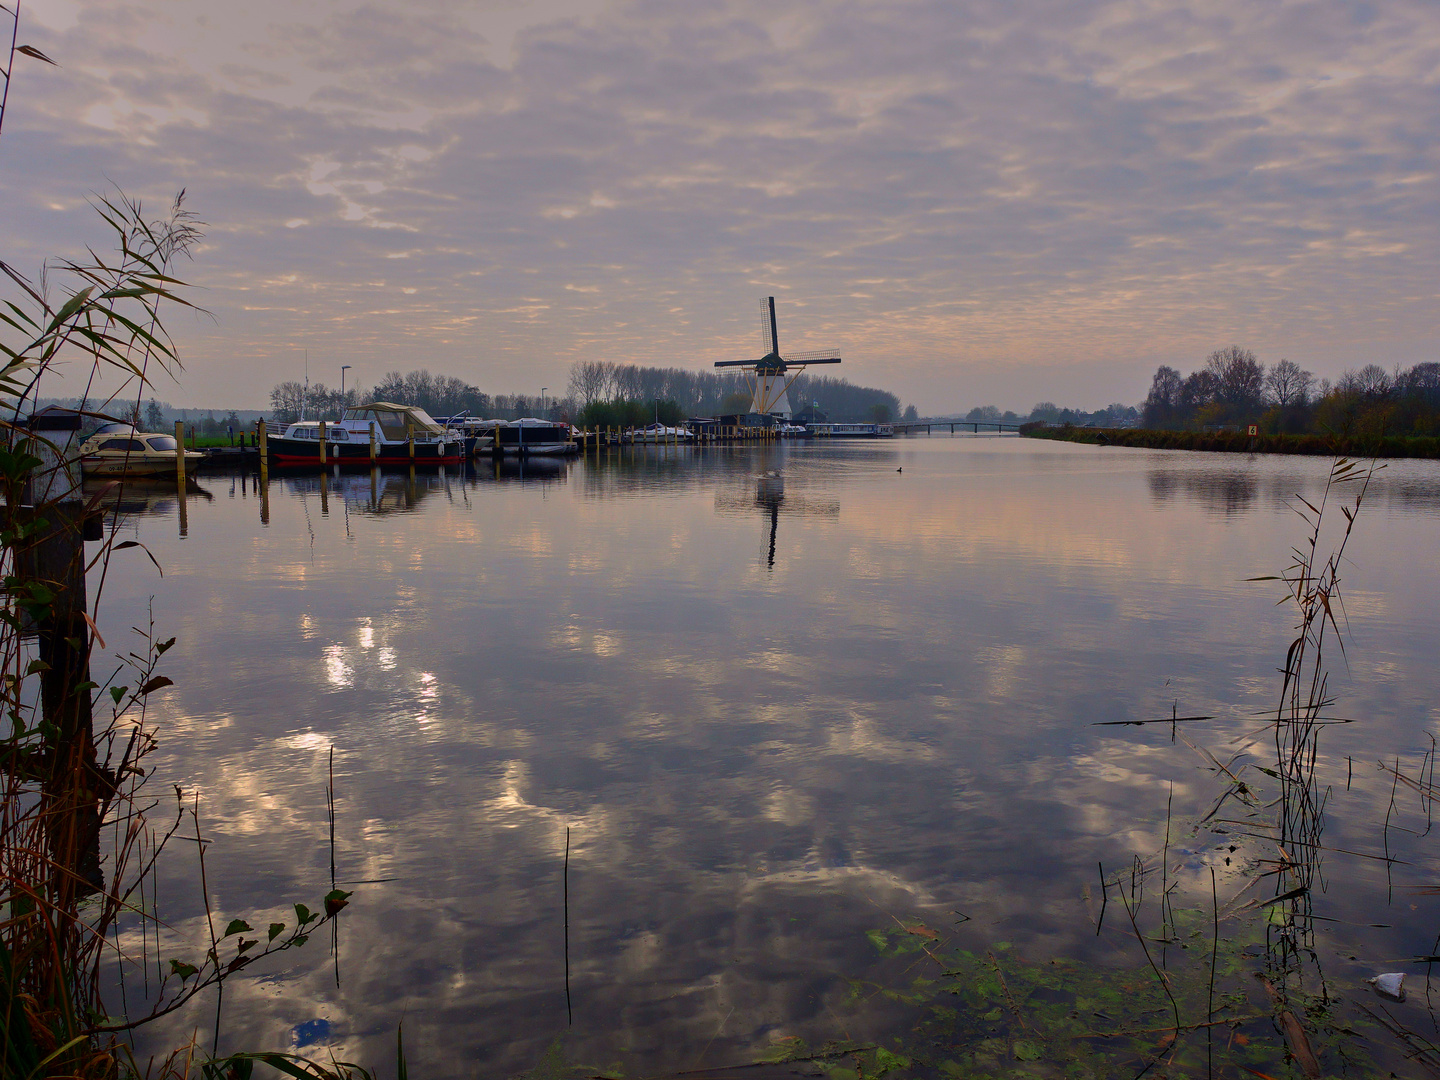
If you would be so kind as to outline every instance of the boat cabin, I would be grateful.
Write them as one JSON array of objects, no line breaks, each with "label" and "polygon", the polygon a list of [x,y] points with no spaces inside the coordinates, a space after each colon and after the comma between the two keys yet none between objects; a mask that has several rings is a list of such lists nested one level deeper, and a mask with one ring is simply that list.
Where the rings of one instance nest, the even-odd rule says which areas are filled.
[{"label": "boat cabin", "polygon": [[373,402],[345,410],[341,422],[358,422],[368,425],[369,420],[377,423],[384,438],[391,441],[405,440],[412,429],[417,436],[423,432],[434,435],[444,435],[444,429],[425,410],[415,406],[397,404],[386,402]]}]

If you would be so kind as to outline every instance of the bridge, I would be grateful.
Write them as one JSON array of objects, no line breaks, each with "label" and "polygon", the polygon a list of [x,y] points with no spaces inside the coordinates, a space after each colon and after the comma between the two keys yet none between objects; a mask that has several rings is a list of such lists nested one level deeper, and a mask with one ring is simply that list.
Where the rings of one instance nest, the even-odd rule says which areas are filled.
[{"label": "bridge", "polygon": [[952,434],[958,430],[971,430],[978,435],[982,429],[994,430],[997,434],[1003,432],[1018,432],[1021,424],[995,421],[947,420],[930,420],[928,421],[896,422],[891,425],[895,434],[913,434],[922,430],[929,435],[933,429],[947,430]]}]

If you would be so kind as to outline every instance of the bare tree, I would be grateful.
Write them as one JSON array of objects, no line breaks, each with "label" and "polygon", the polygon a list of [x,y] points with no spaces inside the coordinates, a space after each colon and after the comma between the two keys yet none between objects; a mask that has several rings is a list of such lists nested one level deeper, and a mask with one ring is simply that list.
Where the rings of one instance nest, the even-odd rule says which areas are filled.
[{"label": "bare tree", "polygon": [[1282,407],[1294,404],[1303,404],[1308,400],[1310,390],[1316,380],[1313,374],[1300,368],[1298,364],[1283,358],[1269,370],[1265,377],[1265,385],[1271,400]]},{"label": "bare tree", "polygon": [[1207,359],[1206,370],[1216,377],[1216,397],[1228,405],[1247,406],[1257,405],[1261,402],[1265,383],[1265,369],[1257,360],[1252,351],[1234,345],[1212,352]]},{"label": "bare tree", "polygon": [[613,378],[614,365],[604,361],[577,361],[571,368],[568,384],[569,393],[584,407],[607,397]]},{"label": "bare tree", "polygon": [[284,423],[291,422],[299,418],[305,400],[305,389],[301,383],[292,380],[279,383],[270,392],[271,408],[274,414],[272,419]]},{"label": "bare tree", "polygon": [[1347,371],[1342,375],[1337,385],[1338,390],[1356,393],[1368,398],[1377,399],[1386,397],[1394,387],[1395,381],[1391,374],[1377,364],[1371,363],[1357,370]]}]

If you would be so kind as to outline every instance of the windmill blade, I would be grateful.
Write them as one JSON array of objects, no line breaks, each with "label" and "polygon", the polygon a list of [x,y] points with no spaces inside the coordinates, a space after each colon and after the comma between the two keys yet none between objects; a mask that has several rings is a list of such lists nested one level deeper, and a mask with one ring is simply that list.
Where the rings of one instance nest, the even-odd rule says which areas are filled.
[{"label": "windmill blade", "polygon": [[775,301],[773,296],[766,298],[766,303],[768,310],[768,318],[769,340],[766,347],[766,354],[779,355],[777,326],[775,310]]},{"label": "windmill blade", "polygon": [[723,367],[732,367],[753,366],[758,362],[755,360],[741,360],[737,361],[727,361],[715,362],[714,366],[718,368]]},{"label": "windmill blade", "polygon": [[803,364],[840,363],[841,359],[837,354],[838,350],[823,350],[809,351],[791,354],[783,358],[787,364]]},{"label": "windmill blade", "polygon": [[762,298],[760,302],[760,317],[759,321],[760,337],[760,356],[768,355],[771,351],[772,329],[771,321],[773,317],[773,298]]}]

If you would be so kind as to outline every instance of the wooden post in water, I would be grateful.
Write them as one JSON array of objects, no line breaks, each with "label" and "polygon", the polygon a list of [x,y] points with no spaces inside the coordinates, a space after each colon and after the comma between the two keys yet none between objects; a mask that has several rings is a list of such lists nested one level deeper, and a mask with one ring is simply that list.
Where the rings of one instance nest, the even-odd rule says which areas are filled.
[{"label": "wooden post in water", "polygon": [[41,461],[26,480],[11,511],[16,524],[43,519],[47,525],[14,540],[15,576],[45,584],[54,596],[47,608],[36,617],[41,715],[55,730],[45,741],[46,752],[28,758],[40,775],[42,795],[41,818],[45,821],[51,867],[49,902],[57,912],[73,913],[75,902],[104,888],[99,852],[101,805],[114,791],[114,777],[98,765],[92,728],[90,667],[83,539],[101,539],[99,519],[87,519],[83,507],[77,439],[81,418],[77,412],[50,408],[29,417],[29,451]]},{"label": "wooden post in water", "polygon": [[181,493],[182,503],[185,484],[185,462],[184,425],[183,421],[177,420],[174,427],[176,447],[175,452],[176,477],[177,487]]},{"label": "wooden post in water", "polygon": [[259,456],[260,472],[262,485],[268,485],[268,442],[266,419],[262,418],[258,422],[258,433],[257,440]]},{"label": "wooden post in water", "polygon": [[413,461],[415,457],[415,445],[413,424],[407,417],[406,429],[408,449],[408,453],[413,465]]},{"label": "wooden post in water", "polygon": [[322,420],[319,423],[318,429],[319,439],[319,459],[322,466],[327,465],[327,450],[326,446],[327,430],[326,422]]},{"label": "wooden post in water", "polygon": [[378,454],[377,440],[375,427],[375,423],[372,421],[369,427],[369,441],[370,459],[373,467],[377,460]]}]

